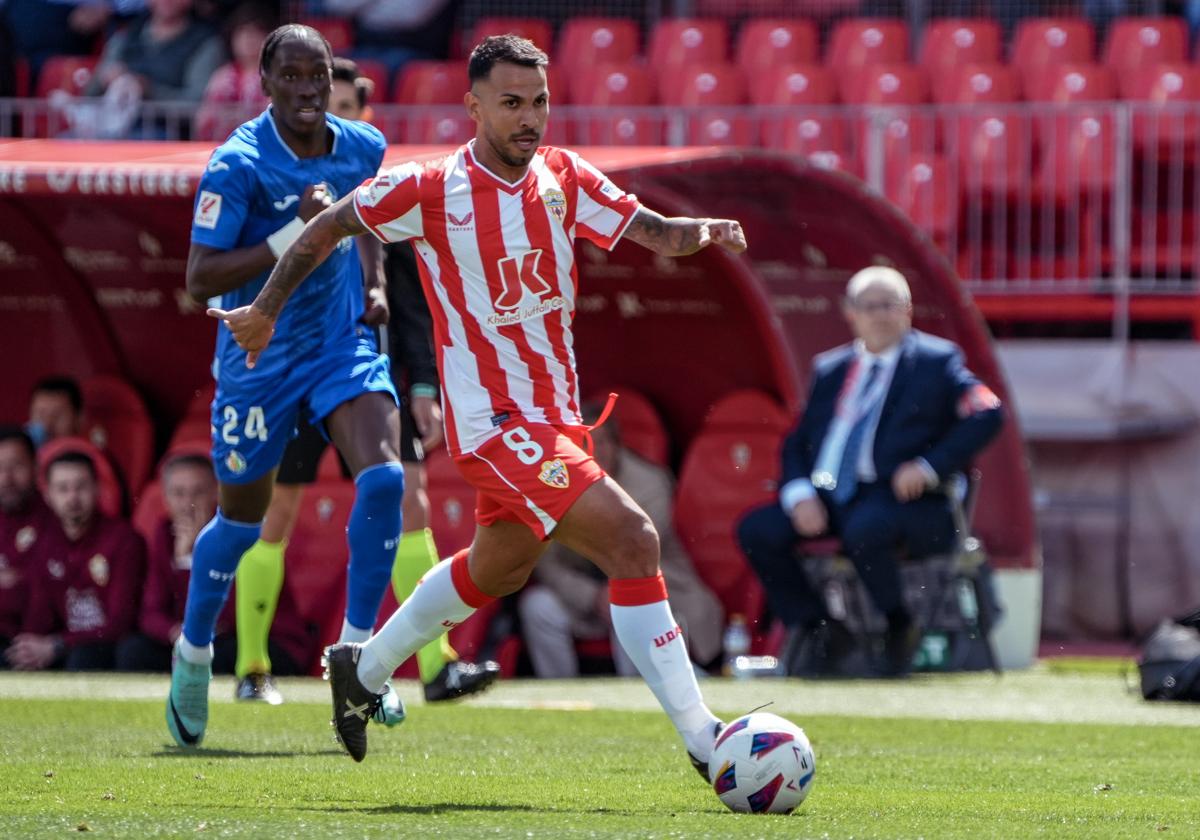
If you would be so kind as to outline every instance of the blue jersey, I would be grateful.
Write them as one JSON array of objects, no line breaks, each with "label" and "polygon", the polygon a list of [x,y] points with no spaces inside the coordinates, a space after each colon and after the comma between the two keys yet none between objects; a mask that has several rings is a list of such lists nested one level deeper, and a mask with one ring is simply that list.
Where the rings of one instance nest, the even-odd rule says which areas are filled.
[{"label": "blue jersey", "polygon": [[[192,242],[222,250],[254,246],[295,218],[300,200],[309,185],[324,183],[334,201],[346,195],[365,180],[377,174],[387,145],[383,135],[371,125],[326,115],[326,124],[333,134],[332,151],[319,157],[299,158],[282,140],[269,107],[263,114],[239,127],[212,155],[197,190],[191,236]],[[275,378],[340,339],[354,334],[363,311],[362,275],[356,245],[347,238],[295,291],[278,317],[273,338],[253,370],[245,368],[245,355],[226,328],[219,329],[213,372],[223,387],[251,385]],[[242,286],[221,296],[217,305],[225,310],[251,304],[271,273],[265,271]]]}]

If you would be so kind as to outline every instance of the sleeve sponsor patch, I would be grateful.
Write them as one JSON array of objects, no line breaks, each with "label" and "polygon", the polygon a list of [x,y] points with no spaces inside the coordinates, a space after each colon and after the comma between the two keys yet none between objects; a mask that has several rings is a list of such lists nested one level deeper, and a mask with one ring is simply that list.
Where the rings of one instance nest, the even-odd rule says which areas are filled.
[{"label": "sleeve sponsor patch", "polygon": [[194,220],[194,225],[201,228],[216,229],[221,211],[222,195],[204,190],[198,196]]}]

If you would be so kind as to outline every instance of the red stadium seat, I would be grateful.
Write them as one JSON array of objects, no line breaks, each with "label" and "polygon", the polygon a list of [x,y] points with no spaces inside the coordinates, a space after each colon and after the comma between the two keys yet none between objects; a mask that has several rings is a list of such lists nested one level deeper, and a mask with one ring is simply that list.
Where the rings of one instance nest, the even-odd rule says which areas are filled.
[{"label": "red stadium seat", "polygon": [[[1200,101],[1200,68],[1184,63],[1164,63],[1132,72],[1134,77],[1124,85],[1126,98],[1134,101],[1162,105],[1170,103]],[[1182,113],[1174,109],[1155,109],[1139,106],[1133,117],[1133,132],[1135,141],[1142,149],[1154,149],[1164,157],[1172,153],[1172,148],[1182,146],[1192,153],[1191,145],[1200,134],[1200,118],[1190,109]]]},{"label": "red stadium seat", "polygon": [[902,20],[882,18],[850,18],[839,21],[834,27],[826,63],[840,72],[872,64],[905,62],[909,60],[909,35],[907,26]]},{"label": "red stadium seat", "polygon": [[194,395],[184,415],[177,424],[172,434],[169,449],[181,444],[194,442],[209,443],[211,439],[211,405],[215,391],[215,383],[208,381]]},{"label": "red stadium seat", "polygon": [[660,76],[659,98],[664,104],[687,107],[713,106],[714,110],[700,110],[688,116],[687,143],[699,145],[732,145],[747,146],[756,144],[755,122],[747,116],[737,115],[721,107],[745,104],[745,85],[741,72],[736,66],[726,62],[694,63],[667,77]]},{"label": "red stadium seat", "polygon": [[1025,93],[1031,98],[1042,98],[1035,92],[1042,87],[1040,81],[1053,66],[1069,63],[1089,63],[1095,59],[1095,35],[1093,25],[1085,18],[1026,18],[1018,24],[1013,42],[1011,62],[1023,76]]},{"label": "red stadium seat", "polygon": [[812,64],[819,61],[819,48],[817,28],[812,21],[795,19],[751,19],[743,24],[739,33],[736,49],[736,62],[748,80],[757,80],[760,76],[783,65],[802,64]]},{"label": "red stadium seat", "polygon": [[769,131],[766,140],[769,147],[803,155],[812,163],[822,168],[833,169],[855,173],[860,171],[857,160],[850,154],[852,150],[848,146],[846,122],[844,118],[828,111],[818,111],[809,116],[788,116],[768,127]]},{"label": "red stadium seat", "polygon": [[663,79],[670,76],[675,70],[696,62],[721,62],[726,60],[729,37],[726,23],[720,20],[704,19],[675,18],[661,20],[652,33],[649,51],[651,68]]},{"label": "red stadium seat", "polygon": [[390,87],[389,69],[385,63],[379,61],[367,59],[355,60],[361,76],[371,80],[374,85],[374,89],[368,102],[376,103],[389,101]]},{"label": "red stadium seat", "polygon": [[[852,103],[877,106],[903,106],[918,105],[928,101],[928,85],[923,71],[915,65],[879,63],[862,67],[844,77],[842,95],[844,100]],[[936,123],[931,115],[918,112],[906,107],[898,107],[879,114],[874,114],[864,117],[859,132],[859,148],[864,160],[868,152],[871,132],[879,130],[882,118],[884,152],[890,168],[908,169],[908,158],[914,154],[934,152],[936,144]]]},{"label": "red stadium seat", "polygon": [[998,63],[987,62],[969,64],[958,68],[950,73],[948,83],[934,87],[935,101],[951,103],[1012,103],[1020,100],[1020,77],[1014,67]]},{"label": "red stadium seat", "polygon": [[471,31],[470,43],[466,49],[471,49],[487,36],[509,34],[514,34],[527,39],[543,50],[548,52],[553,48],[551,27],[545,20],[538,18],[508,17],[504,16],[490,16],[479,19]]},{"label": "red stadium seat", "polygon": [[1040,93],[1046,101],[1073,106],[1046,118],[1037,118],[1037,132],[1040,150],[1040,172],[1037,179],[1042,189],[1058,200],[1070,200],[1082,192],[1111,189],[1116,167],[1113,116],[1109,110],[1088,108],[1078,104],[1116,99],[1116,81],[1112,70],[1097,64],[1067,64],[1052,68]]},{"label": "red stadium seat", "polygon": [[[844,151],[844,117],[833,110],[817,108],[810,112],[807,108],[799,118],[794,109],[766,111],[760,118],[760,132],[763,144],[768,147],[806,154],[811,151]],[[836,78],[830,69],[820,65],[783,65],[767,73],[749,89],[756,105],[769,106],[831,105],[837,101]]]},{"label": "red stadium seat", "polygon": [[958,194],[954,177],[947,158],[941,155],[918,152],[910,156],[903,165],[889,168],[886,194],[917,226],[926,231],[938,246],[945,248],[958,218]]},{"label": "red stadium seat", "polygon": [[946,149],[949,156],[959,161],[961,179],[965,189],[1008,192],[1027,179],[1033,165],[1033,147],[1032,124],[1027,114],[1010,104],[1019,100],[1020,77],[1011,66],[994,63],[961,66],[952,75],[952,82],[941,89],[942,101],[975,104],[982,106],[952,115],[947,129]]},{"label": "red stadium seat", "polygon": [[429,61],[419,60],[406,63],[397,73],[393,87],[393,98],[396,103],[416,105],[447,104],[461,103],[468,88],[467,66],[465,62],[449,61]]},{"label": "red stadium seat", "polygon": [[354,45],[353,25],[349,20],[335,17],[309,17],[300,19],[299,23],[312,27],[322,34],[329,43],[335,56],[347,56],[352,52]]},{"label": "red stadium seat", "polygon": [[999,24],[992,20],[947,18],[932,21],[927,28],[922,42],[919,62],[931,80],[935,100],[943,99],[940,88],[952,81],[958,68],[968,64],[1000,62],[1002,38]]},{"label": "red stadium seat", "polygon": [[757,105],[782,105],[831,104],[837,101],[837,88],[835,74],[826,67],[815,64],[783,64],[765,72],[749,86],[749,92],[753,103]]},{"label": "red stadium seat", "polygon": [[568,20],[564,25],[559,37],[555,63],[564,67],[573,78],[582,72],[599,65],[628,63],[637,56],[639,44],[639,32],[636,23],[629,19],[609,17],[581,17]]},{"label": "red stadium seat", "polygon": [[89,83],[99,59],[93,56],[56,56],[46,60],[38,76],[35,94],[37,98],[46,98],[54,91],[60,90],[72,95],[79,95]]},{"label": "red stadium seat", "polygon": [[98,506],[101,512],[107,516],[116,517],[123,515],[125,508],[125,493],[120,477],[106,454],[87,439],[79,437],[60,437],[46,442],[37,450],[39,485],[43,493],[45,492],[46,469],[50,463],[60,455],[67,453],[80,453],[89,457],[96,469],[98,488]]},{"label": "red stadium seat", "polygon": [[1158,64],[1184,62],[1187,58],[1188,40],[1187,25],[1183,17],[1128,17],[1115,20],[1109,31],[1103,54],[1103,63],[1115,71],[1124,96],[1127,85],[1142,73]]},{"label": "red stadium seat", "polygon": [[443,447],[426,454],[427,491],[431,505],[430,523],[440,554],[444,557],[470,545],[474,538],[475,520],[476,491],[465,480]]},{"label": "red stadium seat", "polygon": [[748,509],[774,499],[779,471],[778,449],[791,419],[771,397],[759,391],[740,391],[729,394],[713,406],[685,456],[677,490],[675,513],[676,529],[699,575],[721,599],[727,614],[741,613],[755,620],[761,613],[763,598],[761,588],[738,547],[735,536],[736,522]]},{"label": "red stadium seat", "polygon": [[913,105],[929,101],[929,87],[924,71],[918,66],[905,63],[874,63],[842,75],[841,97],[845,102],[855,104],[880,105]]},{"label": "red stadium seat", "polygon": [[84,434],[98,447],[108,452],[120,471],[131,497],[136,500],[142,487],[149,477],[153,461],[154,429],[142,399],[135,389],[121,378],[101,375],[88,378],[81,383],[84,403]]},{"label": "red stadium seat", "polygon": [[605,64],[585,71],[571,80],[573,103],[578,106],[603,106],[614,109],[596,114],[583,114],[578,116],[573,127],[574,142],[589,145],[661,145],[664,141],[663,120],[657,116],[639,115],[625,109],[653,104],[655,98],[654,81],[648,70],[637,64]]},{"label": "red stadium seat", "polygon": [[610,391],[618,393],[619,397],[614,405],[612,418],[618,424],[622,444],[647,461],[662,466],[669,466],[670,440],[658,412],[648,398],[634,389],[622,385],[594,392],[587,402],[604,404]]},{"label": "red stadium seat", "polygon": [[286,575],[300,613],[304,620],[318,628],[318,638],[322,645],[334,643],[339,635],[345,608],[345,594],[348,553],[346,530],[355,492],[353,482],[338,480],[334,481],[318,481],[306,487],[302,497],[297,523],[288,547]]}]

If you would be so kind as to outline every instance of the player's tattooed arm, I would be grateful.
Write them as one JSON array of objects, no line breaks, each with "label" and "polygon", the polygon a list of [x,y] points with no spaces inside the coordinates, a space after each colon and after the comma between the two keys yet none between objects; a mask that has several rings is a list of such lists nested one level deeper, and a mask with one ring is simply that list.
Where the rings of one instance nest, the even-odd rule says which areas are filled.
[{"label": "player's tattooed arm", "polygon": [[292,293],[309,274],[326,259],[340,240],[369,232],[359,219],[353,205],[353,192],[313,218],[298,239],[288,247],[280,257],[266,284],[255,299],[252,306],[270,319],[275,319]]},{"label": "player's tattooed arm", "polygon": [[711,244],[717,244],[736,254],[746,249],[746,241],[740,225],[737,221],[720,219],[697,219],[685,217],[665,217],[642,206],[637,212],[625,231],[624,236],[657,253],[667,256],[682,256],[694,253]]}]

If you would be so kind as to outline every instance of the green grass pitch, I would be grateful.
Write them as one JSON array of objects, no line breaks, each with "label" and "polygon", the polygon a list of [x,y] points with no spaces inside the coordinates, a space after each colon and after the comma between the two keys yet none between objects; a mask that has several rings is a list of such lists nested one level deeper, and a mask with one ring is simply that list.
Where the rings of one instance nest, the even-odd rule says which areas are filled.
[{"label": "green grass pitch", "polygon": [[506,681],[477,701],[425,707],[414,685],[401,685],[411,717],[398,729],[372,728],[368,759],[360,766],[341,753],[332,738],[324,684],[314,680],[283,681],[286,705],[271,708],[232,703],[232,678],[216,678],[209,733],[202,749],[187,753],[172,747],[162,719],[166,677],[0,676],[0,837],[334,837],[701,838],[748,837],[871,838],[1200,838],[1200,777],[1196,757],[1200,734],[1200,707],[1147,704],[1126,692],[1114,668],[1056,666],[1003,675],[921,676],[905,682],[704,681],[709,704],[728,718],[762,704],[805,727],[817,756],[816,786],[799,812],[782,818],[729,814],[691,769],[676,736],[644,686],[634,680]]}]

